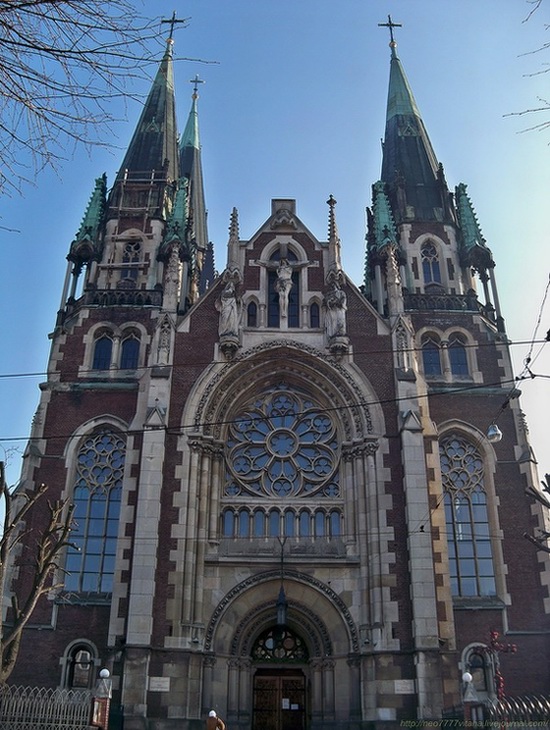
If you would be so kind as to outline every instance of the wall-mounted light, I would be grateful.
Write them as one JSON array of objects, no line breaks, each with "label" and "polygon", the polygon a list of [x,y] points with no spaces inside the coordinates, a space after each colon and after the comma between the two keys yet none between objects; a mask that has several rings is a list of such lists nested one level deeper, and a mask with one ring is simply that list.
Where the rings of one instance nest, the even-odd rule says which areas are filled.
[{"label": "wall-mounted light", "polygon": [[501,431],[495,423],[492,423],[487,430],[487,438],[490,443],[495,443],[501,441],[503,435]]}]

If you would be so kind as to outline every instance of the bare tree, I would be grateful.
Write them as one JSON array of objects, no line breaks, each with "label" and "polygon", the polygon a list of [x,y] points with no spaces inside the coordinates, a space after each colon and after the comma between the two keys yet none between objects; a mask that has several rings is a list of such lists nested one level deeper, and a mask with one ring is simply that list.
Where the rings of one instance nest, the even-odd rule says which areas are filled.
[{"label": "bare tree", "polygon": [[[541,113],[545,113],[545,117],[542,121],[537,122],[522,130],[522,132],[535,131],[542,131],[550,127],[550,120],[547,118],[550,111],[550,102],[547,98],[537,97],[537,105],[519,112],[512,112],[504,116],[523,116]],[[543,0],[525,0],[530,7],[523,22],[525,23],[533,19],[538,11],[543,5]],[[550,51],[550,41],[547,41],[535,49],[522,55],[536,55]],[[537,70],[532,72],[529,76],[536,76],[550,72],[550,65],[546,62]],[[550,24],[545,23],[544,27],[546,31],[550,30]]]},{"label": "bare tree", "polygon": [[159,45],[148,51],[152,37],[159,40],[159,23],[144,18],[137,13],[135,0],[0,0],[0,192],[14,192],[27,182],[32,182],[39,171],[48,166],[56,168],[78,145],[108,144],[109,126],[114,120],[112,101],[118,97],[127,97],[128,80],[143,76],[148,64],[157,62]]},{"label": "bare tree", "polygon": [[[29,512],[44,496],[48,486],[42,485],[33,492],[18,492],[14,495],[8,490],[5,480],[4,462],[0,462],[0,498],[4,501],[5,511],[2,534],[0,538],[0,601],[8,600],[12,609],[4,618],[4,611],[0,612],[0,684],[4,683],[14,669],[24,628],[31,616],[41,596],[62,586],[53,584],[51,579],[59,568],[58,560],[64,550],[68,546],[73,518],[73,506],[61,501],[47,502],[47,517],[44,527],[33,532],[34,542],[29,540],[29,532],[25,528],[25,521]],[[11,592],[8,585],[9,573],[14,567],[27,573],[26,587],[21,595]],[[21,551],[25,539],[25,552]]]}]

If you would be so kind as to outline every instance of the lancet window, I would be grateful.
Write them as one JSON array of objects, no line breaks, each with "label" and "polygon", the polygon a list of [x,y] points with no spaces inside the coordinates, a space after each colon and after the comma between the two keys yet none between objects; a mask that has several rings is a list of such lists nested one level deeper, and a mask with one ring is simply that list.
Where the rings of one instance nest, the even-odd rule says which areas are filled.
[{"label": "lancet window", "polygon": [[439,255],[436,246],[431,242],[429,241],[421,246],[421,259],[423,276],[425,285],[434,283],[441,284],[441,277]]},{"label": "lancet window", "polygon": [[78,451],[73,495],[75,527],[71,533],[71,545],[68,549],[65,566],[67,573],[65,580],[65,592],[110,594],[112,590],[115,563],[116,543],[120,510],[125,454],[125,442],[121,434],[104,429],[86,437]]},{"label": "lancet window", "polygon": [[466,348],[463,336],[456,334],[451,336],[449,342],[448,349],[451,372],[453,375],[466,376],[469,374],[468,360]]},{"label": "lancet window", "polygon": [[107,370],[110,368],[111,362],[113,343],[112,339],[106,334],[104,334],[95,341],[92,368],[95,370]]},{"label": "lancet window", "polygon": [[422,342],[422,355],[424,374],[427,376],[437,376],[442,374],[441,357],[441,350],[439,341],[427,335]]},{"label": "lancet window", "polygon": [[484,463],[481,455],[475,445],[459,434],[444,437],[440,442],[440,459],[443,485],[452,595],[464,597],[488,596],[495,595],[496,589],[488,510],[487,496],[484,484]]},{"label": "lancet window", "polygon": [[125,338],[122,342],[121,348],[120,365],[120,369],[134,369],[138,368],[140,344],[139,340],[133,333],[130,336]]},{"label": "lancet window", "polygon": [[122,264],[120,279],[118,286],[124,288],[131,288],[135,287],[139,272],[139,264],[141,256],[141,243],[137,240],[131,240],[124,243],[122,254]]}]

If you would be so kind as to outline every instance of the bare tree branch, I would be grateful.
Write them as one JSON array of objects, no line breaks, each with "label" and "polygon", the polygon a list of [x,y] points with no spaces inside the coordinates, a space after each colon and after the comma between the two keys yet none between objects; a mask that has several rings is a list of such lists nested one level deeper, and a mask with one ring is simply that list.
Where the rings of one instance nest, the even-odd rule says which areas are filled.
[{"label": "bare tree branch", "polygon": [[112,145],[112,123],[117,121],[112,102],[119,98],[129,99],[128,86],[158,64],[164,42],[159,23],[136,14],[136,1],[129,0],[0,0],[0,164],[0,192],[15,192],[47,166],[57,168],[77,145]]},{"label": "bare tree branch", "polygon": [[[44,528],[36,530],[26,529],[25,522],[29,512],[44,495],[48,488],[41,484],[33,493],[17,492],[14,496],[8,489],[5,480],[4,462],[0,462],[0,498],[4,499],[5,511],[3,530],[0,540],[0,597],[9,593],[9,572],[15,568],[27,572],[26,590],[21,594],[11,594],[11,609],[6,620],[0,614],[0,684],[5,682],[13,670],[18,654],[23,629],[31,617],[40,597],[62,586],[52,583],[52,577],[59,568],[59,559],[70,542],[74,507],[63,501],[47,502],[48,517]],[[34,550],[19,553],[20,545],[31,534],[35,534]]]}]

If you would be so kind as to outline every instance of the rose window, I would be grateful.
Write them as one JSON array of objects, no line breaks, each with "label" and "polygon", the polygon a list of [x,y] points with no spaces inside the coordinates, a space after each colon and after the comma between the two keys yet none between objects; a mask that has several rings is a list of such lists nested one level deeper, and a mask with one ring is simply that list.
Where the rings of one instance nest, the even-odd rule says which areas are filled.
[{"label": "rose window", "polygon": [[331,415],[320,408],[304,395],[294,391],[290,392],[285,386],[280,386],[274,391],[270,391],[254,401],[229,427],[227,450],[228,481],[225,492],[228,497],[247,493],[274,498],[308,496],[314,493],[332,497],[339,495],[337,468],[339,457],[339,450],[336,427]]}]

